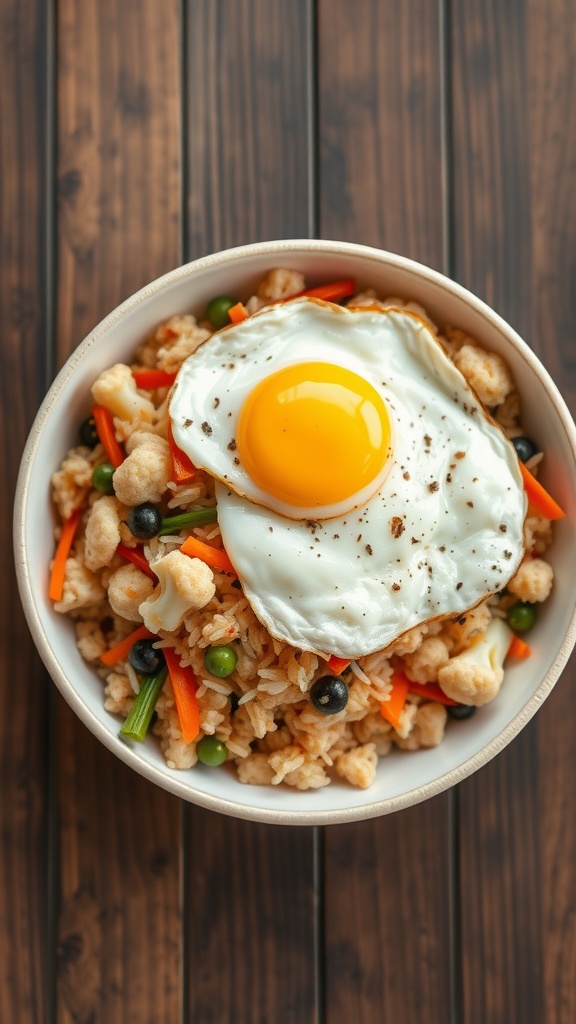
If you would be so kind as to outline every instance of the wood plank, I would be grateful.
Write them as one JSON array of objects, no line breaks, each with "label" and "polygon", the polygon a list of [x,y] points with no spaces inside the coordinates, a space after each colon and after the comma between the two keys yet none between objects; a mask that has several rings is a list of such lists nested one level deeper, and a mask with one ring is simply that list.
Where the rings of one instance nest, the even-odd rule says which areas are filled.
[{"label": "wood plank", "polygon": [[[439,17],[437,5],[415,0],[396,6],[365,0],[357,4],[321,0],[319,7],[320,221],[322,236],[357,241],[400,252],[442,269],[444,264]],[[329,1024],[372,1024],[374,1020],[421,1024],[424,1007],[431,1008],[435,1020],[450,1020],[450,796],[445,794],[427,803],[382,819],[327,829],[325,836],[326,864],[326,1018]]]},{"label": "wood plank", "polygon": [[[459,279],[487,300],[522,333],[554,375],[573,410],[576,406],[569,226],[575,221],[576,205],[573,170],[576,144],[567,130],[574,98],[570,86],[576,37],[572,5],[556,0],[544,6],[530,0],[504,4],[474,0],[463,8],[453,5],[453,109],[455,270]],[[573,755],[576,733],[571,697],[576,668],[573,660],[537,718],[497,759],[461,787],[461,899],[463,974],[463,1018],[467,1023],[543,1020],[567,1024],[576,1018],[576,885],[572,868],[576,860],[576,816],[573,799]]]},{"label": "wood plank", "polygon": [[[33,0],[0,0],[0,217],[2,228],[0,247],[0,307],[3,316],[0,381],[0,445],[3,455],[4,495],[13,495],[22,447],[45,388],[46,364],[45,337],[48,326],[46,271],[48,108],[48,39],[49,5]],[[0,1020],[21,1024],[34,1020],[41,1024],[47,1020],[50,992],[47,951],[49,932],[49,903],[47,889],[49,786],[47,767],[47,727],[49,695],[45,673],[33,647],[18,599],[11,546],[11,497],[0,506],[2,565],[0,592],[3,626],[3,654],[0,663],[0,777],[3,783],[0,804]]]},{"label": "wood plank", "polygon": [[[177,0],[104,0],[97,4],[61,0],[58,21],[58,288],[57,293],[58,361],[62,361],[102,316],[140,286],[180,262],[180,80],[179,5]],[[180,814],[178,802],[129,770],[100,745],[59,700],[60,893],[58,943],[57,1018],[60,1024],[98,1019],[109,1024],[178,1021],[181,1013]]]},{"label": "wood plank", "polygon": [[[310,209],[312,186],[309,141],[311,130],[311,83],[309,63],[311,40],[311,4],[306,0],[286,4],[279,0],[199,0],[189,7],[188,58],[188,185],[189,207],[188,255],[192,256],[264,238],[309,236],[313,227]],[[315,954],[314,836],[312,830],[257,825],[226,818],[192,807],[189,813],[190,846],[187,865],[188,900],[185,913],[189,926],[187,961],[189,1019],[251,1024],[255,1020],[302,1024],[315,1020]],[[213,967],[224,963],[223,973]]]}]

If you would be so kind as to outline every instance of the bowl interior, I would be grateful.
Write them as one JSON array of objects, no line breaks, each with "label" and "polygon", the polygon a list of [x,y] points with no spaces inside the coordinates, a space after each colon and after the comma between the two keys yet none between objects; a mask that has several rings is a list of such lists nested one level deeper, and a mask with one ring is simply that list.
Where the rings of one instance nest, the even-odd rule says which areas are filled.
[{"label": "bowl interior", "polygon": [[[290,241],[245,247],[208,257],[176,270],[142,290],[107,317],[75,351],[53,384],[35,421],[23,458],[15,507],[15,551],[20,590],[31,633],[49,672],[77,714],[110,749],[152,781],[188,800],[230,814],[264,821],[308,824],[365,818],[407,806],[444,789],[474,771],[501,749],[530,718],[556,681],[574,643],[576,535],[571,526],[576,509],[576,450],[574,424],[558,391],[532,352],[498,316],[468,293],[441,276],[407,260],[364,247],[330,242]],[[336,782],[318,791],[300,793],[283,787],[254,787],[240,784],[229,770],[198,767],[184,773],[168,769],[155,740],[131,747],[118,738],[119,720],[103,709],[102,684],[78,653],[70,620],[54,612],[47,596],[47,567],[54,551],[50,514],[50,476],[68,449],[76,444],[77,426],[90,407],[90,385],[101,370],[117,361],[130,360],[138,343],[159,323],[173,314],[192,312],[202,316],[207,301],[216,294],[235,294],[246,300],[267,270],[279,265],[303,270],[310,284],[355,275],[359,288],[373,286],[382,294],[417,300],[440,326],[450,323],[467,331],[484,346],[505,354],[522,396],[524,427],[546,454],[542,478],[568,515],[556,525],[554,543],[549,555],[555,571],[555,587],[529,639],[534,654],[525,662],[508,666],[500,696],[467,721],[449,724],[444,742],[438,748],[411,753],[395,752],[380,761],[375,784],[366,792]]]}]

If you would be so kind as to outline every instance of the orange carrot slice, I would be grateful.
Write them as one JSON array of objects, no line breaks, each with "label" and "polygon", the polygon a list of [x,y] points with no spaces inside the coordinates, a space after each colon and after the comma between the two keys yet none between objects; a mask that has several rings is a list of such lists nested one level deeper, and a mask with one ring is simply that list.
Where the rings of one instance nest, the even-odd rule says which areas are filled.
[{"label": "orange carrot slice", "polygon": [[325,301],[330,301],[334,302],[354,294],[356,287],[356,283],[354,279],[346,279],[307,289],[300,294],[303,296],[321,299]]},{"label": "orange carrot slice", "polygon": [[330,656],[327,660],[327,665],[331,672],[337,675],[341,675],[350,664],[351,663],[350,659],[343,659],[336,656]]},{"label": "orange carrot slice", "polygon": [[138,388],[149,390],[161,387],[170,387],[174,382],[176,378],[176,373],[170,372],[160,369],[144,369],[132,370],[135,382]]},{"label": "orange carrot slice", "polygon": [[121,465],[125,458],[123,450],[116,439],[115,434],[112,415],[108,409],[103,406],[95,405],[92,410],[96,428],[99,438],[105,450],[109,462],[116,468]]},{"label": "orange carrot slice", "polygon": [[527,468],[524,463],[518,462],[523,479],[525,489],[529,503],[538,514],[547,519],[552,520],[557,520],[565,517],[565,513],[540,483]]},{"label": "orange carrot slice", "polygon": [[249,314],[244,305],[240,302],[238,302],[228,310],[228,316],[231,322],[236,324],[241,322],[248,318]]},{"label": "orange carrot slice", "polygon": [[79,523],[83,508],[77,508],[71,514],[67,520],[63,523],[60,538],[58,542],[50,573],[49,594],[50,599],[56,602],[62,598],[65,577],[66,563]]},{"label": "orange carrot slice", "polygon": [[196,557],[203,561],[212,568],[217,570],[236,575],[236,570],[224,550],[216,548],[203,542],[191,534],[181,546],[180,550],[191,557]]},{"label": "orange carrot slice", "polygon": [[532,652],[530,647],[523,639],[516,635],[514,635],[511,641],[508,649],[507,656],[515,658],[524,659],[530,656]]},{"label": "orange carrot slice", "polygon": [[396,730],[400,725],[400,715],[404,707],[409,689],[409,682],[406,676],[400,671],[395,671],[391,678],[392,687],[388,701],[382,701],[380,709],[382,715]]},{"label": "orange carrot slice", "polygon": [[177,484],[185,483],[193,481],[197,474],[197,470],[187,455],[177,446],[172,433],[171,425],[169,419],[168,424],[168,439],[172,463],[172,477]]},{"label": "orange carrot slice", "polygon": [[196,739],[200,731],[199,710],[198,700],[196,695],[197,681],[191,666],[181,666],[179,656],[173,648],[164,648],[163,650],[174,693],[177,713],[184,742],[189,743]]},{"label": "orange carrot slice", "polygon": [[126,660],[132,647],[138,640],[145,639],[159,639],[143,625],[142,625],[105,652],[100,657],[100,661],[107,666],[111,667],[122,661]]}]

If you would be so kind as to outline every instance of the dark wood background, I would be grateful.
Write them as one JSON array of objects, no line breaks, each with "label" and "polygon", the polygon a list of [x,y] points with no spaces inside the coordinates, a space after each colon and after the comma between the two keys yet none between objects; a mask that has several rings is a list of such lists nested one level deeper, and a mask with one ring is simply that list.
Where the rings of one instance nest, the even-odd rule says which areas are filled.
[{"label": "dark wood background", "polygon": [[541,712],[504,753],[456,789],[416,807],[376,821],[322,829],[251,825],[185,805],[142,780],[98,744],[67,708],[38,662],[16,597],[10,543],[11,501],[22,445],[40,400],[61,363],[98,319],[142,284],[184,261],[230,245],[269,238],[318,236],[358,241],[398,251],[449,273],[491,303],[532,345],[576,409],[576,130],[576,5],[568,0],[103,0],[0,0],[0,294],[1,326],[0,425],[3,459],[1,607],[4,621],[0,684],[0,1021],[5,1024],[574,1024],[576,1020],[576,846],[574,666],[566,671]]}]

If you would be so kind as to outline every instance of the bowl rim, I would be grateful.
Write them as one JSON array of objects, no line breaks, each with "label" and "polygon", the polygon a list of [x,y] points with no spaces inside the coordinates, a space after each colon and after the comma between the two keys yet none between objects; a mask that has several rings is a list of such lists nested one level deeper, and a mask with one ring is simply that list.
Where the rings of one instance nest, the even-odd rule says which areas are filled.
[{"label": "bowl rim", "polygon": [[32,424],[22,456],[15,492],[13,527],[14,556],[19,593],[29,628],[42,661],[64,698],[79,718],[108,749],[146,779],[173,795],[207,809],[245,820],[271,824],[302,825],[340,824],[379,817],[411,806],[437,795],[467,778],[499,753],[533,717],[556,683],[576,642],[576,606],[553,663],[528,701],[501,731],[472,756],[428,782],[400,794],[342,808],[299,810],[264,808],[192,789],[176,770],[151,764],[141,758],[136,750],[121,742],[91,711],[61,667],[49,643],[36,608],[26,556],[25,537],[26,509],[32,471],[41,433],[63,387],[82,358],[112,326],[137,307],[168,287],[199,272],[217,268],[224,264],[240,262],[251,256],[273,257],[300,252],[360,257],[369,262],[403,270],[456,296],[509,341],[531,367],[554,400],[559,419],[571,448],[576,468],[576,427],[564,399],[542,363],[512,327],[483,301],[463,286],[437,271],[407,257],[370,246],[326,239],[282,239],[237,246],[206,255],[175,268],[144,286],[121,303],[97,324],[70,355],[53,381]]}]

